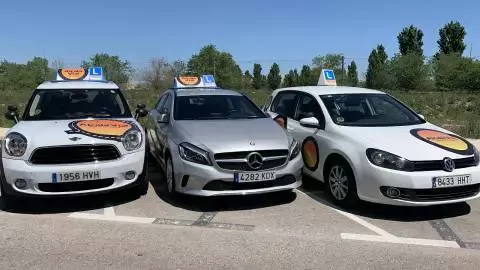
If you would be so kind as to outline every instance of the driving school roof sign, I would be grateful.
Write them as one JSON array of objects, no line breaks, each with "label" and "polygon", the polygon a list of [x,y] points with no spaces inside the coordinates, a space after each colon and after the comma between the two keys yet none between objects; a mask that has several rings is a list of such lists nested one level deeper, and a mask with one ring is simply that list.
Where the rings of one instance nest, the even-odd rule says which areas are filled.
[{"label": "driving school roof sign", "polygon": [[335,74],[334,74],[333,70],[327,69],[322,69],[317,85],[322,86],[335,86],[337,85],[336,82]]},{"label": "driving school roof sign", "polygon": [[102,67],[93,67],[89,68],[66,68],[58,69],[57,72],[57,80],[74,80],[72,81],[79,80],[94,80],[98,81],[101,80],[105,80],[103,69]]},{"label": "driving school roof sign", "polygon": [[174,82],[173,88],[217,88],[217,86],[214,78],[213,75],[203,75],[201,76],[181,76],[175,77]]}]

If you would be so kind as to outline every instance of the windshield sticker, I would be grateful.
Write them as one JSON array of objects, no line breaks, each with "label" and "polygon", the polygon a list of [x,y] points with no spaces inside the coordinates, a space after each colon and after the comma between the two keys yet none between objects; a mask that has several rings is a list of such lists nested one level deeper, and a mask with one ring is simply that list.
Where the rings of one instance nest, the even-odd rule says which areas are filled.
[{"label": "windshield sticker", "polygon": [[338,123],[342,123],[346,120],[342,117],[337,117],[336,119]]},{"label": "windshield sticker", "polygon": [[87,75],[87,70],[83,68],[71,68],[67,69],[59,69],[58,75],[63,79],[66,80],[80,80],[84,79]]},{"label": "windshield sticker", "polygon": [[69,123],[70,130],[65,131],[68,134],[80,134],[88,136],[102,139],[109,140],[121,141],[123,135],[128,131],[134,129],[138,130],[138,127],[134,123],[129,121],[111,120],[80,120]]},{"label": "windshield sticker", "polygon": [[447,151],[462,155],[471,155],[474,153],[473,146],[469,142],[462,138],[458,136],[451,134],[445,133],[440,131],[428,129],[414,129],[409,132],[417,138],[432,145],[436,146]]},{"label": "windshield sticker", "polygon": [[311,171],[315,171],[318,167],[319,161],[319,152],[318,145],[316,141],[313,137],[308,137],[303,141],[302,146],[302,155],[305,167]]},{"label": "windshield sticker", "polygon": [[287,117],[281,116],[283,115],[278,115],[272,119],[279,124],[282,128],[286,129],[287,127]]}]

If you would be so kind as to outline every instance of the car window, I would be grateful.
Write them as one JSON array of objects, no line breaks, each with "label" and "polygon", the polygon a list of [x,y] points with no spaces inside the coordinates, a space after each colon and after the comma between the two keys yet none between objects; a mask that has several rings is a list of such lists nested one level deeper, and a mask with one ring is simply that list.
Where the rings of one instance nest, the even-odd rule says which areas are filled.
[{"label": "car window", "polygon": [[298,93],[291,91],[287,92],[281,92],[276,96],[272,105],[271,111],[293,119],[295,114],[296,103],[297,101]]},{"label": "car window", "polygon": [[321,108],[316,99],[312,96],[308,94],[303,94],[297,108],[297,112],[295,115],[295,120],[299,121],[300,120],[304,118],[313,117],[318,118],[316,119],[320,122],[318,123],[324,123],[324,116]]},{"label": "car window", "polygon": [[332,95],[324,95],[320,96],[332,119],[336,124],[348,126],[390,126],[413,125],[424,123],[426,122],[411,110],[387,94],[336,94]]},{"label": "car window", "polygon": [[172,99],[172,95],[168,93],[165,99],[165,103],[164,101],[162,105],[161,106],[160,113],[169,112],[171,111]]},{"label": "car window", "polygon": [[25,111],[24,120],[49,120],[78,119],[88,117],[107,118],[132,117],[127,104],[120,91],[111,89],[44,89],[40,90],[36,90]]},{"label": "car window", "polygon": [[268,117],[256,105],[245,96],[231,95],[197,95],[193,96],[176,96],[174,107],[174,120],[202,120],[225,119],[241,119],[264,118]]},{"label": "car window", "polygon": [[155,109],[159,112],[160,112],[163,105],[165,101],[168,94],[164,94],[166,95],[161,96],[158,101],[156,105],[155,104]]}]

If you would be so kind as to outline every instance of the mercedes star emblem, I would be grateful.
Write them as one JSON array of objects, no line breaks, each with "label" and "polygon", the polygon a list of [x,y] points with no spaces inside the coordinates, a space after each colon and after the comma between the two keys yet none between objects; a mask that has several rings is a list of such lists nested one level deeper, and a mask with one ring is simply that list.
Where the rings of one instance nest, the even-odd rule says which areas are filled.
[{"label": "mercedes star emblem", "polygon": [[455,168],[455,163],[452,159],[447,157],[443,159],[444,166],[444,170],[450,172],[452,172]]},{"label": "mercedes star emblem", "polygon": [[262,167],[263,163],[263,158],[260,154],[256,152],[251,152],[247,157],[247,163],[251,169],[257,170]]}]

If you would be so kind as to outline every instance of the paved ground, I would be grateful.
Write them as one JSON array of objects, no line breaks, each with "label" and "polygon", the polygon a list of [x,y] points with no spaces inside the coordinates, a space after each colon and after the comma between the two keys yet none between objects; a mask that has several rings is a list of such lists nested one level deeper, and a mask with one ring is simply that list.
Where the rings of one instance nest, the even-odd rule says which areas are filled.
[{"label": "paved ground", "polygon": [[140,198],[133,196],[127,192],[119,192],[109,195],[59,200],[30,200],[19,203],[15,208],[0,213],[0,269],[106,269],[319,269],[407,269],[415,268],[430,269],[477,269],[480,262],[480,201],[447,206],[416,209],[365,204],[354,212],[347,212],[330,206],[320,184],[307,180],[304,187],[292,193],[257,196],[202,199],[188,197],[172,200],[165,196],[162,173],[156,165],[148,167],[151,184],[148,195]]}]

